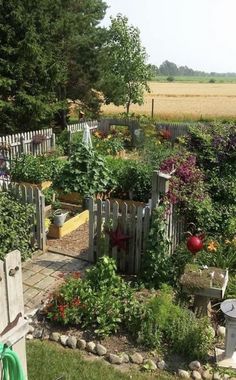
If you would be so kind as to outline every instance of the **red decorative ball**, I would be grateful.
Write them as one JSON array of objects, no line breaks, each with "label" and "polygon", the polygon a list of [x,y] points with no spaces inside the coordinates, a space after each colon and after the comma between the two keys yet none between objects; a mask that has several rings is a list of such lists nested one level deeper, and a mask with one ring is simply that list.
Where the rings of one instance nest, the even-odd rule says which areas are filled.
[{"label": "red decorative ball", "polygon": [[202,237],[196,236],[190,236],[187,240],[187,247],[190,252],[194,254],[202,250],[203,248],[203,242],[201,238]]}]

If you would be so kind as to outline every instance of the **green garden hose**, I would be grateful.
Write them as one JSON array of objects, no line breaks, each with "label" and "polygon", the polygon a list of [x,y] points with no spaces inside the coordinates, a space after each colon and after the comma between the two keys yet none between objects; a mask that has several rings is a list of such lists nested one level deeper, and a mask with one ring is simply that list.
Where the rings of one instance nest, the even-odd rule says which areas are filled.
[{"label": "green garden hose", "polygon": [[0,343],[0,361],[2,364],[2,380],[25,380],[25,378],[21,364],[17,354],[7,346]]}]

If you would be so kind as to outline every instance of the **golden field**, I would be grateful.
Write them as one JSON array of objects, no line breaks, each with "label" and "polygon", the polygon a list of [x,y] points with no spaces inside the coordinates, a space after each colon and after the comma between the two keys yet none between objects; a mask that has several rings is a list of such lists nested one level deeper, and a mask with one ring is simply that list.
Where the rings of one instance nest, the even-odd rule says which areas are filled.
[{"label": "golden field", "polygon": [[[159,119],[174,120],[196,120],[202,118],[210,119],[219,118],[236,118],[236,83],[217,83],[213,84],[207,83],[171,83],[149,82],[150,93],[145,93],[144,104],[140,106],[136,105],[131,105],[130,112],[141,114],[151,115],[152,99],[154,99],[154,117]],[[125,111],[124,107],[117,107],[112,104],[102,107],[102,111],[107,114],[111,114],[120,113]]]}]

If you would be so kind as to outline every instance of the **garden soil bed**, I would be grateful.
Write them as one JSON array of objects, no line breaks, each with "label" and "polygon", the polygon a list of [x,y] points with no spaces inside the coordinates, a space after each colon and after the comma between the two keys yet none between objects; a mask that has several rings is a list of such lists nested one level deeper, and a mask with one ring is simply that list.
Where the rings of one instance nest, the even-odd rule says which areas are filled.
[{"label": "garden soil bed", "polygon": [[65,235],[62,239],[47,239],[47,246],[48,250],[59,253],[63,253],[70,256],[74,257],[78,257],[84,259],[88,259],[88,250],[89,236],[89,232],[88,223],[86,223],[81,226],[69,234]]}]

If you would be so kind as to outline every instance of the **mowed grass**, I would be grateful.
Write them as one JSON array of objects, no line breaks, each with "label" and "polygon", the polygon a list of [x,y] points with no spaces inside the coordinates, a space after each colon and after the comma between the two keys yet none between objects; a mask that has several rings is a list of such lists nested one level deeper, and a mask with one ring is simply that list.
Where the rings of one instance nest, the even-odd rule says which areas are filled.
[{"label": "mowed grass", "polygon": [[[169,83],[149,82],[150,93],[145,93],[144,104],[140,106],[136,105],[131,105],[130,112],[137,114],[151,115],[152,105],[152,99],[154,99],[154,117],[161,120],[199,120],[204,119],[208,120],[215,119],[236,119],[236,84],[230,83],[177,83],[175,82]],[[120,113],[125,111],[124,107],[117,107],[112,104],[111,105],[105,106],[102,109],[105,114],[113,114]]]},{"label": "mowed grass", "polygon": [[164,372],[159,372],[156,374],[150,374],[135,372],[122,373],[109,364],[105,363],[101,358],[94,361],[90,360],[84,360],[79,352],[69,349],[65,349],[57,344],[50,342],[33,341],[27,343],[28,380],[126,380],[130,379],[139,380],[153,380],[158,378],[160,380],[176,380],[176,377],[170,375]]}]

